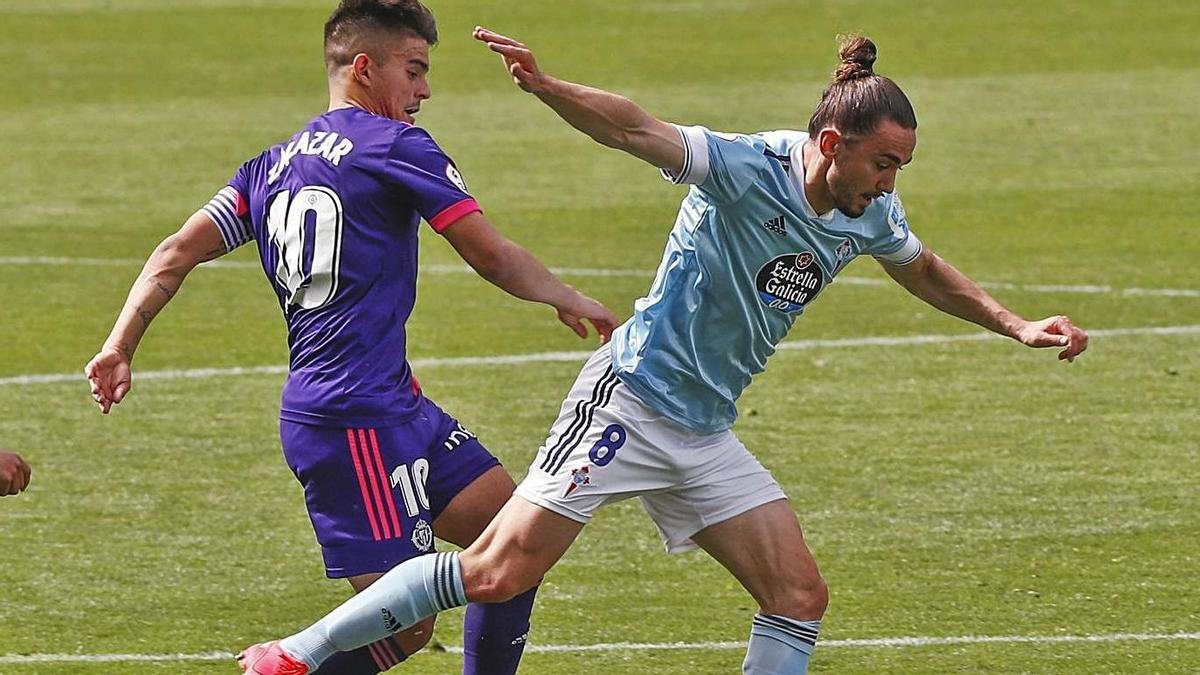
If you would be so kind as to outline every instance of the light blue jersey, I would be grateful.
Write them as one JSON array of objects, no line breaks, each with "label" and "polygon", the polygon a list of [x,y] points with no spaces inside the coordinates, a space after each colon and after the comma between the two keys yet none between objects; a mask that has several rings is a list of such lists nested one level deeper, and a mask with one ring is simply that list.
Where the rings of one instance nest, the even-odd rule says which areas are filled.
[{"label": "light blue jersey", "polygon": [[893,192],[876,198],[861,217],[851,219],[836,210],[818,215],[804,197],[802,147],[808,136],[801,131],[777,131],[748,135],[717,134],[701,127],[679,127],[687,155],[680,174],[663,173],[671,181],[693,185],[681,206],[649,294],[635,302],[635,314],[612,335],[613,368],[620,379],[649,406],[694,431],[711,434],[730,428],[737,416],[735,402],[790,329],[794,321],[849,262],[864,253],[898,264],[910,264],[921,253],[921,241],[909,231],[901,201]]}]

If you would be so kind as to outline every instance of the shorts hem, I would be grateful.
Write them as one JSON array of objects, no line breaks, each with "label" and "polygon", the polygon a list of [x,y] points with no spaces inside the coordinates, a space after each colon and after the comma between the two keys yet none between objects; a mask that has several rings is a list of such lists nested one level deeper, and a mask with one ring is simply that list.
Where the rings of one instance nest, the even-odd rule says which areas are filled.
[{"label": "shorts hem", "polygon": [[756,508],[773,502],[782,500],[787,501],[789,497],[779,487],[774,495],[764,494],[762,499],[739,503],[721,512],[709,522],[705,522],[701,527],[679,540],[673,541],[664,541],[667,554],[679,554],[689,552],[701,548],[690,538],[700,531],[746,513]]},{"label": "shorts hem", "polygon": [[543,508],[574,521],[584,524],[590,523],[591,517],[575,511],[561,504],[552,501],[544,497],[540,497],[522,489],[522,485],[518,485],[513,494],[536,506]]}]

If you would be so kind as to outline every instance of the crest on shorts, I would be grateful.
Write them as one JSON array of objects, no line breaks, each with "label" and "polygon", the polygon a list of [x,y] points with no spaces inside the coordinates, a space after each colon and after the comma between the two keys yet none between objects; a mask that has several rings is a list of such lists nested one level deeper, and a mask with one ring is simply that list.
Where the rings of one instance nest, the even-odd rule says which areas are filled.
[{"label": "crest on shorts", "polygon": [[591,485],[590,472],[590,467],[587,465],[571,470],[571,479],[564,492],[564,497],[568,496],[577,489],[584,486]]},{"label": "crest on shorts", "polygon": [[414,546],[422,552],[427,552],[431,550],[433,543],[433,532],[431,526],[424,519],[419,519],[415,524],[412,531],[411,540]]}]

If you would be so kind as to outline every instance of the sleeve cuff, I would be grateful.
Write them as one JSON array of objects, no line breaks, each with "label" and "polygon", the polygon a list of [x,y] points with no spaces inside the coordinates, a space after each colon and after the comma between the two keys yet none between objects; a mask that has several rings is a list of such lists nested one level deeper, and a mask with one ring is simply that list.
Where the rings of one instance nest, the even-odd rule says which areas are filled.
[{"label": "sleeve cuff", "polygon": [[663,177],[672,183],[697,185],[703,183],[709,172],[709,163],[708,142],[704,129],[697,126],[685,127],[673,124],[678,131],[684,146],[684,159],[682,167],[678,173],[665,169],[661,170]]},{"label": "sleeve cuff", "polygon": [[200,208],[216,223],[227,252],[232,251],[253,238],[253,232],[245,217],[246,213],[245,201],[239,192],[231,186],[227,186],[219,191],[210,201]]},{"label": "sleeve cuff", "polygon": [[876,258],[884,260],[895,265],[906,265],[911,263],[919,257],[923,250],[923,244],[915,234],[909,232],[907,238],[899,249],[891,253],[875,256]]},{"label": "sleeve cuff", "polygon": [[448,226],[465,216],[475,212],[482,212],[482,209],[474,198],[466,198],[446,208],[428,221],[436,233],[440,233],[445,230]]}]

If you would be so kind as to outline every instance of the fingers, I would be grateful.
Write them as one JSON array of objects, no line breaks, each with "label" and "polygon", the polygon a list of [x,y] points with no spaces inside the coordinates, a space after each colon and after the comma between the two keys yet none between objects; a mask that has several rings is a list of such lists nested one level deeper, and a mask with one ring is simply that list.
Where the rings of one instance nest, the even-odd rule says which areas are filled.
[{"label": "fingers", "polygon": [[588,335],[588,331],[586,325],[580,320],[572,316],[571,319],[567,324],[581,339],[586,339]]},{"label": "fingers", "polygon": [[478,40],[483,42],[520,47],[526,47],[523,44],[508,37],[485,28],[478,26],[473,30],[473,37]]},{"label": "fingers", "polygon": [[598,321],[593,319],[592,322],[593,326],[600,337],[602,344],[606,344],[610,341],[612,333],[615,327],[615,324],[607,321]]},{"label": "fingers", "polygon": [[530,75],[522,66],[520,63],[513,61],[508,66],[508,71],[515,81],[519,84],[529,79]]},{"label": "fingers", "polygon": [[18,494],[26,489],[30,481],[31,474],[31,470],[27,463],[22,460],[17,475],[14,476],[11,494]]},{"label": "fingers", "polygon": [[529,62],[532,58],[531,52],[526,48],[503,45],[495,43],[489,43],[489,49],[503,56],[506,60],[522,62]]},{"label": "fingers", "polygon": [[1087,348],[1088,340],[1087,333],[1076,327],[1070,326],[1070,336],[1067,348],[1058,354],[1058,359],[1072,362]]},{"label": "fingers", "polygon": [[1075,326],[1067,316],[1060,315],[1048,319],[1049,324],[1046,328],[1046,332],[1054,336],[1057,340],[1057,346],[1063,346],[1066,348],[1058,354],[1058,359],[1072,362],[1087,348],[1088,340],[1087,333]]},{"label": "fingers", "polygon": [[18,454],[0,451],[0,496],[16,495],[25,489],[29,481],[30,471],[28,464]]}]

